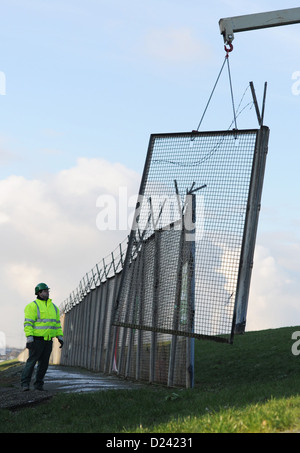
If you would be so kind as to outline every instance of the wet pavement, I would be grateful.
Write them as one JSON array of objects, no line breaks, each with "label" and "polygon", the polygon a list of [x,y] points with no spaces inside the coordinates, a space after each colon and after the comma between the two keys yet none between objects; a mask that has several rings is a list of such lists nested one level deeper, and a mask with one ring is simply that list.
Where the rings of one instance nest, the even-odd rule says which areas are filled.
[{"label": "wet pavement", "polygon": [[56,392],[72,393],[101,391],[114,389],[117,390],[132,390],[143,387],[142,385],[120,379],[115,376],[109,376],[79,368],[60,366],[55,366],[53,365],[48,368],[45,378],[45,382],[44,386],[46,390]]},{"label": "wet pavement", "polygon": [[135,383],[131,381],[123,380],[115,376],[110,376],[80,368],[50,365],[46,373],[44,387],[45,391],[41,392],[33,389],[33,383],[35,374],[34,370],[30,391],[23,392],[20,387],[21,374],[24,364],[18,363],[5,371],[1,371],[0,388],[0,409],[18,410],[22,408],[39,404],[51,398],[56,394],[60,392],[69,393],[77,393],[92,392],[112,390],[134,390],[145,386],[146,384]]}]

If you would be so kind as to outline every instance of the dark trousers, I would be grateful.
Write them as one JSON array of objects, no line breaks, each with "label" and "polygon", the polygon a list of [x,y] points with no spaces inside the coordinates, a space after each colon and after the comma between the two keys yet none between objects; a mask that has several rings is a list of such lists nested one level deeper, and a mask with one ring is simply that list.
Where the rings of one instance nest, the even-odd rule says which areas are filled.
[{"label": "dark trousers", "polygon": [[22,373],[21,380],[21,387],[28,387],[30,383],[34,368],[36,363],[38,363],[35,378],[34,384],[34,388],[39,389],[43,388],[44,382],[44,377],[48,368],[49,361],[52,349],[52,340],[46,341],[42,338],[34,338],[33,347],[29,351],[29,358],[28,358]]}]

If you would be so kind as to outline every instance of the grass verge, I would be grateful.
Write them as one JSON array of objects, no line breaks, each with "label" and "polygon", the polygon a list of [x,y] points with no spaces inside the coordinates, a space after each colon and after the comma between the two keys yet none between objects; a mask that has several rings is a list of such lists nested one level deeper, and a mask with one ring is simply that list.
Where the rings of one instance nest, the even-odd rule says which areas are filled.
[{"label": "grass verge", "polygon": [[149,386],[135,390],[112,390],[93,393],[77,394],[58,394],[49,401],[32,408],[25,408],[16,412],[0,409],[0,432],[16,432],[115,433],[263,433],[300,430],[300,356],[292,355],[292,333],[300,330],[300,326],[251,333],[236,337],[233,345],[221,344],[203,341],[195,341],[195,388],[181,390]]}]

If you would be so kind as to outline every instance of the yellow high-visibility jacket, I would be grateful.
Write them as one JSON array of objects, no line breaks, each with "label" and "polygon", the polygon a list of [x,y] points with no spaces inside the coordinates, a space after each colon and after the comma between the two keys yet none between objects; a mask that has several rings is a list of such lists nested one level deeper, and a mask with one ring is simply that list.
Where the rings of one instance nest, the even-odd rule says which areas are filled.
[{"label": "yellow high-visibility jacket", "polygon": [[61,327],[59,310],[57,306],[49,299],[46,301],[37,299],[25,306],[25,316],[24,329],[26,337],[38,336],[39,337],[44,337],[45,340],[50,340],[54,337],[63,337],[63,332]]}]

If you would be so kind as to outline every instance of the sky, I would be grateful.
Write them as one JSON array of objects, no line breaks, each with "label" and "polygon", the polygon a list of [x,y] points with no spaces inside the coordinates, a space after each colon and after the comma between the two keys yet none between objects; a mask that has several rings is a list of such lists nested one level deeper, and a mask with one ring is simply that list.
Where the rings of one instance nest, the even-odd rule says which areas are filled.
[{"label": "sky", "polygon": [[[232,0],[202,2],[194,0],[2,0],[0,23],[0,230],[1,248],[0,271],[0,331],[8,346],[22,347],[26,344],[23,329],[24,306],[34,299],[34,286],[45,281],[51,288],[50,295],[59,306],[88,271],[116,248],[130,231],[122,221],[114,230],[102,230],[97,223],[103,196],[120,197],[120,190],[130,212],[132,198],[138,191],[151,133],[191,131],[197,127],[225,56],[224,45],[218,23],[220,18],[300,6],[294,1],[262,0],[258,1]],[[299,135],[300,91],[300,24],[235,34],[234,48],[229,56],[235,105],[240,105],[237,128],[257,128],[258,124],[248,85],[253,81],[260,106],[265,80],[268,84],[264,124],[270,127],[270,139],[248,309],[247,331],[300,325],[299,293],[300,283]],[[233,118],[228,76],[224,70],[199,130],[227,130]]]}]

